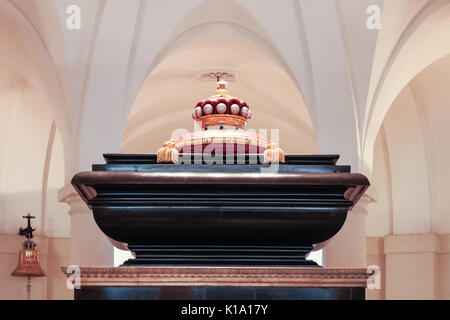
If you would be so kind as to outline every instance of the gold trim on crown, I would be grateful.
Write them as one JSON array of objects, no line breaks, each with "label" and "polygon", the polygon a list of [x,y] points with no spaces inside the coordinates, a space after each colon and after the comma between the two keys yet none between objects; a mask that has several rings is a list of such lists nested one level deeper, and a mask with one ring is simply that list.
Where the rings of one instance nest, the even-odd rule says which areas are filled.
[{"label": "gold trim on crown", "polygon": [[243,117],[234,115],[220,115],[214,114],[212,115],[203,116],[199,117],[197,121],[200,121],[201,123],[202,128],[219,125],[228,126],[232,126],[237,127],[242,129],[245,125],[247,120]]}]

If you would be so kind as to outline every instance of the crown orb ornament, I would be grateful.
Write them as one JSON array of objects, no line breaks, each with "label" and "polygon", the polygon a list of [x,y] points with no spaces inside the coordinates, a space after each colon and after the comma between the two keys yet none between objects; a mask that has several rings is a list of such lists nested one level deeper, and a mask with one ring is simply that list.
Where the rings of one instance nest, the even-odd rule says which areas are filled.
[{"label": "crown orb ornament", "polygon": [[226,82],[227,81],[221,80],[217,82],[217,89],[216,94],[222,96],[227,96],[228,94],[228,83]]}]

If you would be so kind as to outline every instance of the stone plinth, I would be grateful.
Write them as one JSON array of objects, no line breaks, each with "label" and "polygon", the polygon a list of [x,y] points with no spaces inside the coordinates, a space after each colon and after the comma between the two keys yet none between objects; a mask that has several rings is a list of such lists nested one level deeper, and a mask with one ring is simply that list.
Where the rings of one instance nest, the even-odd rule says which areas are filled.
[{"label": "stone plinth", "polygon": [[[319,299],[360,300],[365,298],[364,293],[369,275],[366,269],[339,268],[300,268],[278,267],[82,267],[80,277],[81,288],[75,290],[75,299],[187,299],[198,300],[221,299],[249,299],[253,300],[264,299],[268,300],[283,299]],[[63,266],[62,271],[68,275],[67,268]]]}]

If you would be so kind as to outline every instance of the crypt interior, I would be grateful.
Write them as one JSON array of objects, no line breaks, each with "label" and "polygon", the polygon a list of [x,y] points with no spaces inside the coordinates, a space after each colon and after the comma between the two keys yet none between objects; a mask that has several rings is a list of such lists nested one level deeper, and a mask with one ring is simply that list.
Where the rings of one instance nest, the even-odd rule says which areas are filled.
[{"label": "crypt interior", "polygon": [[[339,163],[350,164],[353,172],[364,173],[372,184],[355,208],[350,211],[344,226],[332,239],[316,247],[315,257],[326,267],[380,267],[378,288],[366,289],[366,298],[372,300],[405,299],[450,299],[450,199],[446,194],[450,187],[450,89],[450,0],[293,0],[271,1],[244,0],[130,1],[98,0],[0,0],[0,299],[26,299],[26,279],[10,276],[16,265],[23,238],[16,232],[24,223],[22,216],[30,211],[34,216],[35,240],[46,277],[32,279],[32,299],[73,299],[73,291],[66,288],[66,278],[59,267],[66,265],[113,266],[124,252],[114,249],[95,223],[92,214],[69,183],[76,172],[90,170],[92,163],[103,163],[103,153],[155,153],[170,136],[193,131],[192,108],[198,100],[214,93],[215,81],[207,78],[207,73],[222,72],[232,75],[229,81],[231,93],[247,100],[255,115],[247,127],[257,130],[279,129],[279,144],[287,154],[341,154]],[[81,23],[79,30],[66,27],[69,4],[80,7]],[[380,29],[369,29],[367,8],[373,4],[381,9]]]}]

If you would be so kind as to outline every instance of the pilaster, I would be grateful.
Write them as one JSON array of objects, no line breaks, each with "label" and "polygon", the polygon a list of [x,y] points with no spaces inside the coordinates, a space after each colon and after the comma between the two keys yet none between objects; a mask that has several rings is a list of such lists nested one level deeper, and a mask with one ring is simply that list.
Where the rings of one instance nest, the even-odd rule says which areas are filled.
[{"label": "pilaster", "polygon": [[366,259],[366,216],[368,212],[367,205],[374,201],[372,197],[366,193],[361,198],[355,206],[349,211],[344,225],[340,231],[335,236],[329,240],[324,249],[324,265],[327,267],[359,267],[364,268],[367,266]]},{"label": "pilaster", "polygon": [[92,211],[90,209],[76,192],[71,185],[67,185],[58,191],[58,201],[67,203],[70,207],[69,213],[71,218],[71,250],[70,263],[75,265],[84,266],[106,266],[113,265],[113,250],[112,246],[106,237],[98,227],[94,219]]}]

